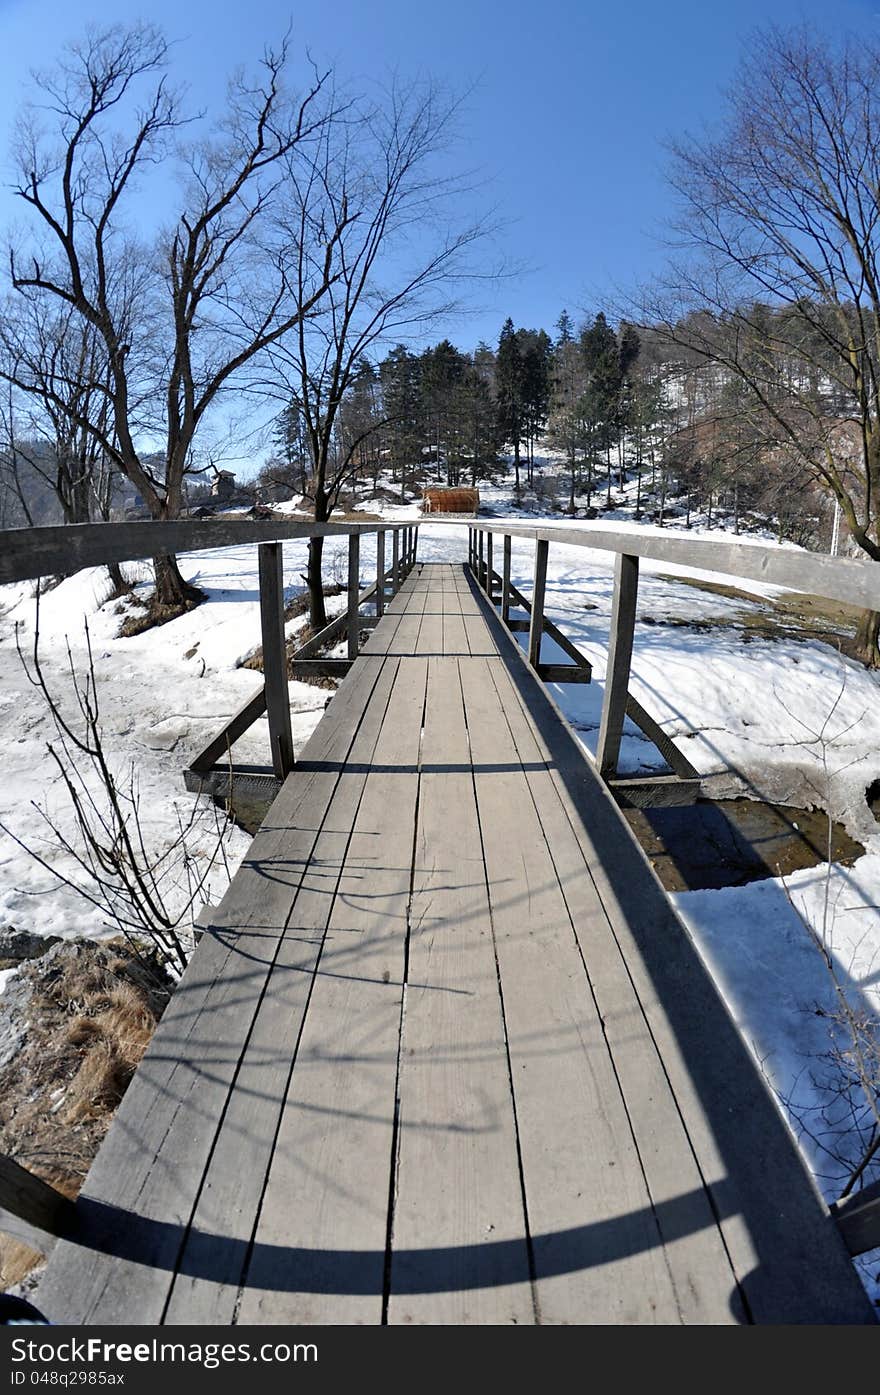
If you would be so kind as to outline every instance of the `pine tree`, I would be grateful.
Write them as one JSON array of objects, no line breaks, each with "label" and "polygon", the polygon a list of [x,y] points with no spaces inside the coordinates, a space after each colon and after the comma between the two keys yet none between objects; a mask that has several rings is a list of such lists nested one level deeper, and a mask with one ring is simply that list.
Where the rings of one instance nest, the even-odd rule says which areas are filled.
[{"label": "pine tree", "polygon": [[520,481],[521,445],[524,433],[525,420],[523,366],[520,344],[511,319],[507,318],[501,332],[496,359],[497,404],[499,428],[504,439],[512,444],[514,453],[515,477],[515,487],[518,498],[520,493]]}]

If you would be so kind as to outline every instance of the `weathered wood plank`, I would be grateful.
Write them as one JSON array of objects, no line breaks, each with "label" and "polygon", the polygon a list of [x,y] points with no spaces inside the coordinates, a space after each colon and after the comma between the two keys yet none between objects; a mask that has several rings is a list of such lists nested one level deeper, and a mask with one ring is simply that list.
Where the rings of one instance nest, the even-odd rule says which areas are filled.
[{"label": "weathered wood plank", "polygon": [[855,1256],[880,1247],[880,1180],[831,1206],[831,1214],[837,1225],[849,1253]]},{"label": "weathered wood plank", "polygon": [[699,780],[699,772],[695,769],[669,736],[632,695],[628,693],[626,704],[626,714],[654,744],[675,774],[688,781]]},{"label": "weathered wood plank", "polygon": [[359,548],[359,535],[352,533],[349,538],[348,547],[347,624],[348,659],[352,661],[357,657],[359,645],[359,595],[360,591],[359,574],[360,553]]},{"label": "weathered wood plank", "polygon": [[541,644],[544,627],[544,610],[549,544],[544,540],[538,539],[535,546],[534,572],[528,647],[528,659],[532,669],[537,669],[540,662]]},{"label": "weathered wood plank", "polygon": [[294,659],[290,661],[289,668],[293,679],[307,679],[311,677],[332,677],[343,678],[350,670],[354,661],[349,658],[321,658],[317,659]]},{"label": "weathered wood plank", "polygon": [[[307,538],[314,536],[328,537],[375,532],[376,524],[317,524],[308,520],[296,523],[215,518],[209,520],[151,521],[65,525],[0,530],[0,584],[117,562],[150,558],[162,552],[178,553]],[[386,524],[398,531],[402,525]]]},{"label": "weathered wood plank", "polygon": [[[521,727],[521,713],[508,681],[499,673],[501,693],[492,678],[498,660],[474,660],[460,664],[504,1012],[525,1191],[535,1261],[538,1307],[542,1323],[646,1323],[682,1321],[644,1173],[606,1037],[555,866],[504,707],[514,705],[514,722]],[[515,847],[516,884],[511,877]]]},{"label": "weathered wood plank", "polygon": [[202,938],[119,1109],[114,1124],[89,1173],[81,1195],[119,1210],[110,1214],[110,1234],[103,1234],[96,1218],[86,1240],[106,1245],[107,1255],[63,1240],[58,1243],[39,1290],[43,1310],[55,1321],[85,1322],[97,1311],[105,1322],[127,1322],[136,1311],[143,1322],[158,1322],[180,1247],[185,1237],[206,1164],[281,937],[281,930],[313,851],[346,758],[383,668],[383,658],[363,656],[336,696],[303,751],[301,766],[281,790],[220,906],[212,927]]},{"label": "weathered wood plank", "polygon": [[[288,1088],[333,906],[373,754],[380,737],[397,668],[395,660],[384,665],[337,782],[325,817],[290,906],[285,898],[276,907],[281,938],[206,1169],[188,1233],[179,1258],[164,1318],[168,1323],[228,1324],[233,1320],[248,1251],[262,1201]],[[254,879],[251,894],[260,891]],[[292,1205],[289,1193],[282,1204]]]},{"label": "weathered wood plank", "polygon": [[[742,1300],[731,1290],[734,1315],[747,1312],[755,1322],[874,1322],[870,1306],[783,1120],[686,931],[609,794],[586,764],[577,742],[545,691],[532,683],[513,639],[499,644],[499,651],[515,687],[580,851],[574,854],[551,800],[541,805],[541,817],[577,927],[602,1016],[607,1025],[632,1118],[642,1131],[642,1156],[662,1163],[651,1185],[658,1217],[672,1229],[667,1253],[676,1256],[675,1235],[700,1235],[707,1240],[717,1217]],[[598,891],[616,948],[617,968],[597,952],[604,940],[591,932],[589,917],[574,898],[592,885]],[[708,1313],[724,1306],[723,1266],[711,1257],[699,1265],[693,1296]],[[644,1015],[657,1055],[644,1054],[629,1030],[634,1012]],[[657,1148],[657,1139],[669,1134],[677,1115],[685,1132],[681,1156]],[[711,1199],[711,1210],[702,1217],[697,1204],[703,1187]]]},{"label": "weathered wood plank", "polygon": [[[590,663],[571,641],[547,615],[545,610],[543,622],[544,632],[571,658],[573,662],[591,671]],[[518,606],[526,611],[527,615],[531,616],[532,604],[512,583],[509,588],[511,596]],[[514,630],[530,630],[530,621],[514,621],[508,623],[508,628]]]},{"label": "weathered wood plank", "polygon": [[419,782],[417,773],[428,660],[401,662],[349,845],[286,1101],[238,1319],[242,1323],[379,1323],[382,1319],[391,1168],[393,1156],[398,1053],[405,971],[411,867]]},{"label": "weathered wood plank", "polygon": [[398,1150],[396,1162],[388,1322],[533,1322],[534,1313],[523,1203],[516,1154],[516,1139],[484,871],[457,660],[431,658],[429,668],[412,898],[408,983],[400,1061]]},{"label": "weathered wood plank", "polygon": [[590,670],[582,665],[571,663],[564,664],[544,663],[539,663],[536,671],[539,678],[546,683],[578,683],[585,684],[591,681]]},{"label": "weathered wood plank", "polygon": [[247,700],[222,729],[192,760],[189,769],[196,773],[208,772],[219,760],[225,757],[233,744],[262,716],[266,709],[266,693],[264,684],[252,697]]},{"label": "weathered wood plank", "polygon": [[638,586],[638,557],[621,555],[616,558],[609,648],[596,760],[600,774],[608,780],[616,774],[625,713],[627,703]]},{"label": "weathered wood plank", "polygon": [[689,779],[676,775],[657,774],[653,775],[621,777],[607,781],[608,785],[619,805],[623,808],[682,807],[692,805],[699,797],[701,785],[700,777]]},{"label": "weathered wood plank", "polygon": [[73,1208],[69,1200],[58,1191],[5,1154],[0,1154],[0,1207],[14,1217],[39,1230],[56,1236],[63,1232],[65,1225],[69,1223]]},{"label": "weathered wood plank", "polygon": [[699,540],[675,535],[672,530],[662,536],[634,525],[631,529],[610,530],[585,524],[575,527],[558,528],[506,523],[496,524],[481,521],[481,528],[531,541],[542,539],[555,544],[633,556],[780,586],[868,608],[880,609],[880,563],[749,544],[721,539]]},{"label": "weathered wood plank", "polygon": [[376,536],[376,614],[378,618],[382,617],[385,607],[385,589],[386,581],[385,558],[385,529],[379,529]]},{"label": "weathered wood plank", "polygon": [[292,768],[294,759],[285,647],[283,565],[281,543],[268,543],[258,546],[258,561],[264,682],[272,764],[276,776],[283,780]]},{"label": "weathered wood plank", "polygon": [[511,595],[511,572],[512,540],[509,535],[505,534],[503,540],[502,578],[501,597],[501,617],[504,624],[508,624],[509,618]]}]

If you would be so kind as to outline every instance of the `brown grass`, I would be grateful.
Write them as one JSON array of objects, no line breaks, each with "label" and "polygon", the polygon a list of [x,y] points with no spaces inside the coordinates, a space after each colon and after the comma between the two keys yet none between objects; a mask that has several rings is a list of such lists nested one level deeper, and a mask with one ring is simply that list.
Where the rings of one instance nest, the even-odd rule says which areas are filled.
[{"label": "brown grass", "polygon": [[[145,954],[140,960],[122,940],[102,943],[81,942],[22,965],[21,976],[33,986],[27,1009],[27,1037],[17,1056],[0,1071],[0,1150],[70,1197],[75,1197],[130,1080],[143,1055],[171,992],[160,965]],[[0,1235],[0,1275],[5,1286],[19,1281],[40,1259],[26,1245]]]},{"label": "brown grass", "polygon": [[[308,621],[286,643],[288,663],[295,657],[297,650],[312,640],[317,632]],[[285,609],[285,621],[307,613],[309,608],[308,592],[304,591],[289,602]],[[264,671],[262,646],[259,646],[240,666],[261,673]],[[333,678],[308,677],[296,679],[314,686],[336,691],[337,683]],[[324,587],[324,595],[325,599],[341,594],[347,589],[342,584],[331,583]],[[288,668],[288,676],[292,678],[292,673]]]},{"label": "brown grass", "polygon": [[175,605],[161,605],[154,594],[144,602],[138,601],[139,612],[127,616],[120,626],[118,637],[132,637],[151,629],[165,624],[195,609],[205,598],[187,600]]}]

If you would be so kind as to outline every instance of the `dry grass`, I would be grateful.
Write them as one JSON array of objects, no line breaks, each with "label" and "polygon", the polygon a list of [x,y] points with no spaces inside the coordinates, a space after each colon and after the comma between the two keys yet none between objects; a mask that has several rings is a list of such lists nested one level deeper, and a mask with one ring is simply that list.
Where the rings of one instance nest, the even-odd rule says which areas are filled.
[{"label": "dry grass", "polygon": [[133,637],[150,629],[167,623],[195,609],[205,598],[187,600],[175,605],[162,605],[153,593],[145,602],[138,600],[138,611],[129,614],[120,627],[117,637]]},{"label": "dry grass", "polygon": [[[139,959],[122,940],[99,944],[85,942],[57,947],[49,956],[23,964],[20,973],[33,986],[27,1009],[27,1035],[20,1052],[0,1072],[0,1149],[69,1197],[75,1197],[108,1127],[113,1115],[145,1051],[171,991],[160,966],[146,955]],[[4,1286],[18,1282],[40,1259],[21,1243],[0,1235],[0,1273]]]},{"label": "dry grass", "polygon": [[[286,643],[288,663],[293,660],[299,648],[311,641],[317,632],[308,621]],[[307,613],[309,608],[308,591],[304,591],[291,600],[285,608],[285,620],[290,620]],[[261,673],[264,671],[262,647],[260,645],[240,666]],[[334,691],[338,684],[331,678],[311,677],[305,678],[299,677],[297,681]],[[324,587],[324,595],[325,599],[342,594],[347,588],[341,584],[331,583]],[[292,678],[292,672],[288,668],[288,676]]]}]

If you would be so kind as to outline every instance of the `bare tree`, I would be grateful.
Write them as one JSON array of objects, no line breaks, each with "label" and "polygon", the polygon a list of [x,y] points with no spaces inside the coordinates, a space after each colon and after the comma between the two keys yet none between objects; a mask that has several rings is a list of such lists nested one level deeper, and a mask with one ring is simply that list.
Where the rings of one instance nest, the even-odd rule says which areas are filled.
[{"label": "bare tree", "polygon": [[[184,478],[203,419],[238,385],[243,369],[297,326],[315,308],[333,278],[333,255],[349,218],[344,203],[329,223],[303,219],[302,234],[316,239],[303,254],[277,220],[280,194],[301,163],[311,170],[322,133],[341,114],[325,96],[326,75],[316,74],[309,92],[293,101],[282,87],[289,45],[264,53],[261,76],[251,83],[242,74],[230,81],[224,118],[215,135],[180,146],[187,117],[165,74],[169,45],[156,27],[141,24],[90,32],[82,43],[71,45],[55,71],[40,78],[41,107],[26,110],[19,128],[17,193],[34,215],[39,235],[16,243],[9,254],[13,287],[42,303],[68,308],[92,326],[102,342],[109,374],[105,384],[93,384],[107,399],[106,428],[58,395],[54,404],[87,432],[137,489],[155,520],[174,519],[182,507]],[[172,225],[151,242],[138,239],[132,229],[141,177],[175,157],[180,212]],[[201,595],[184,581],[172,556],[156,558],[157,599],[166,606],[187,603]],[[163,467],[150,467],[147,456],[161,439]]]},{"label": "bare tree", "polygon": [[5,377],[10,394],[15,383],[29,440],[45,442],[47,453],[30,457],[28,465],[56,495],[65,523],[82,523],[109,517],[115,471],[99,440],[113,432],[109,419],[109,370],[102,340],[91,325],[68,306],[48,307],[31,297],[16,297],[6,309],[0,329],[0,376]]},{"label": "bare tree", "polygon": [[[880,561],[880,204],[880,92],[876,83],[880,46],[868,35],[836,47],[804,28],[789,32],[773,29],[755,34],[729,101],[724,127],[716,138],[687,139],[674,147],[674,183],[682,199],[681,237],[690,255],[676,267],[664,294],[646,297],[647,318],[665,327],[669,340],[714,363],[748,390],[751,431],[758,425],[769,450],[799,462],[806,477],[817,480],[838,501],[852,538],[869,557]],[[879,615],[867,612],[859,629],[859,648],[866,662],[880,666]]]},{"label": "bare tree", "polygon": [[[314,282],[323,276],[330,284],[316,316],[299,320],[294,334],[276,345],[272,355],[275,377],[268,390],[295,402],[303,418],[313,466],[309,492],[316,522],[326,522],[348,477],[359,468],[364,435],[352,435],[341,450],[335,449],[339,411],[360,365],[378,342],[395,343],[405,336],[421,334],[455,307],[455,288],[479,273],[468,255],[489,231],[485,221],[456,221],[458,200],[468,187],[462,175],[443,176],[436,158],[451,143],[458,104],[429,84],[394,85],[381,102],[352,104],[346,123],[327,123],[320,132],[318,157],[292,179],[293,206],[287,225],[294,257],[297,299],[305,301]],[[320,626],[326,622],[321,575],[322,538],[310,541],[308,580],[312,625]],[[326,272],[314,262],[323,228],[338,230]],[[366,434],[388,423],[378,416]]]}]

